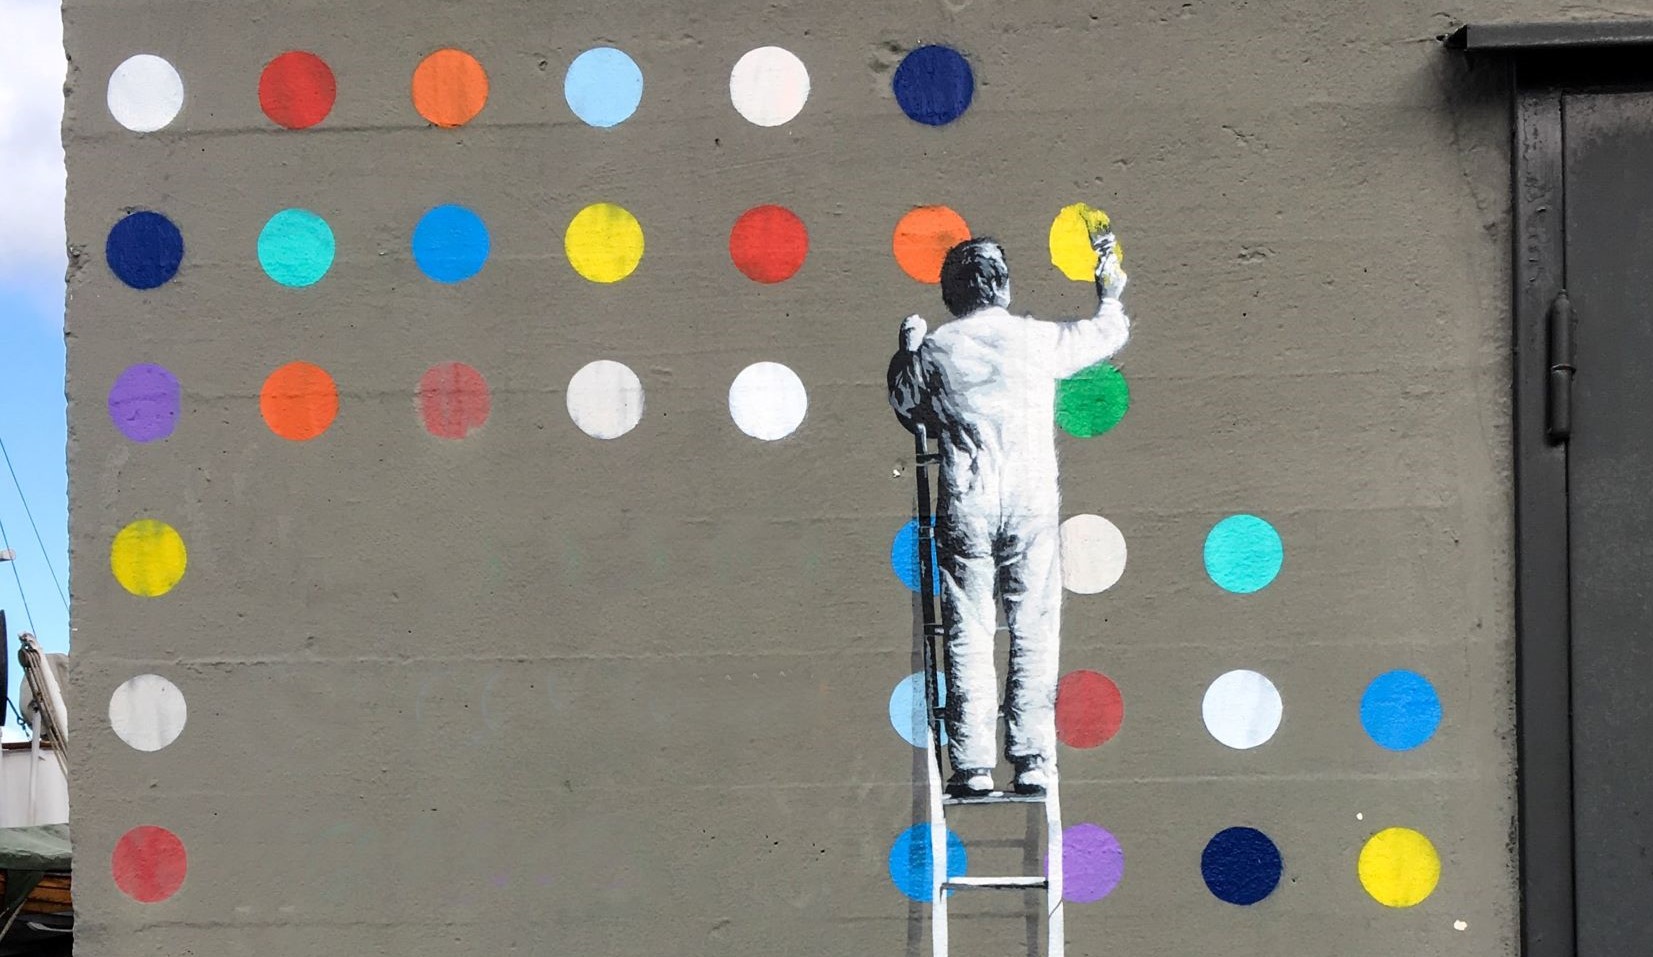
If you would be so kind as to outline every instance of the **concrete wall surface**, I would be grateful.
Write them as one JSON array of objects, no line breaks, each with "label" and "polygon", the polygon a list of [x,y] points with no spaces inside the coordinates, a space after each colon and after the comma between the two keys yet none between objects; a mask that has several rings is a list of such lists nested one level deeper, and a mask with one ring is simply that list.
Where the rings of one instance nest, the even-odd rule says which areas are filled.
[{"label": "concrete wall surface", "polygon": [[[1516,940],[1508,348],[1508,106],[1502,70],[1445,52],[1436,38],[1459,22],[1552,18],[1541,2],[1335,4],[1280,0],[770,3],[68,0],[69,344],[78,947],[81,954],[718,955],[928,953],[925,859],[905,831],[924,820],[923,767],[902,685],[914,670],[914,602],[891,548],[914,506],[910,439],[890,414],[883,378],[903,315],[944,319],[932,259],[956,224],[938,205],[1008,250],[1016,309],[1048,319],[1089,313],[1095,293],[1053,264],[1052,223],[1070,203],[1107,209],[1125,250],[1133,341],[1078,399],[1125,416],[1089,439],[1060,432],[1064,516],[1099,515],[1071,528],[1066,596],[1059,704],[1070,954],[1169,957],[1194,954],[1509,955]],[[953,954],[1026,953],[1032,896],[956,895]],[[955,825],[973,875],[1024,869],[1022,812],[987,808]]]}]

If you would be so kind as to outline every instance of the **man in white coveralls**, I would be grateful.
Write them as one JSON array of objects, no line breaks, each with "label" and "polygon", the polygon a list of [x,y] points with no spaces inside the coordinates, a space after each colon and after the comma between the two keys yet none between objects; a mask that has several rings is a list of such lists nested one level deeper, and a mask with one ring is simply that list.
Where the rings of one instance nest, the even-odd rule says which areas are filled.
[{"label": "man in white coveralls", "polygon": [[993,790],[998,697],[994,658],[997,589],[1010,634],[1009,673],[1006,689],[1006,755],[1015,767],[1014,791],[1040,795],[1056,778],[1055,696],[1058,677],[1060,606],[1063,593],[1059,548],[1060,507],[1054,418],[1057,382],[1116,354],[1128,340],[1129,322],[1119,298],[1127,282],[1112,232],[1104,227],[1092,231],[1099,305],[1091,319],[1053,323],[1010,313],[1009,271],[1002,248],[990,239],[970,239],[948,251],[939,276],[943,301],[954,318],[928,335],[925,320],[914,315],[901,322],[899,348],[889,368],[890,400],[899,420],[911,431],[921,424],[939,441],[940,460],[936,534],[946,652],[947,730],[952,773],[947,788],[955,795],[979,795]]}]

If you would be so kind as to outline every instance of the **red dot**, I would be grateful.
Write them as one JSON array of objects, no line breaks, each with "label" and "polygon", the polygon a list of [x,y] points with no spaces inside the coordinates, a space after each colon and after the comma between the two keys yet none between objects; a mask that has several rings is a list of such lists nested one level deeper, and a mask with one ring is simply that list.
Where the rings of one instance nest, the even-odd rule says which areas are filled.
[{"label": "red dot", "polygon": [[491,411],[491,395],[485,379],[476,369],[463,363],[449,362],[433,366],[424,373],[419,383],[418,404],[425,428],[434,436],[449,439],[462,439],[485,423]]},{"label": "red dot", "polygon": [[801,219],[789,209],[775,205],[765,205],[749,209],[738,218],[731,230],[729,242],[730,255],[736,267],[749,278],[761,283],[777,283],[791,278],[801,267],[808,253],[808,233]]},{"label": "red dot", "polygon": [[118,841],[112,855],[112,872],[115,883],[123,893],[140,902],[153,903],[170,898],[183,884],[187,869],[186,851],[182,842],[171,830],[156,826],[139,826],[125,833]]},{"label": "red dot", "polygon": [[334,74],[326,62],[314,54],[303,51],[289,51],[276,57],[267,64],[259,81],[259,98],[262,109],[271,120],[288,129],[303,129],[319,124],[330,112],[336,100],[336,83]]},{"label": "red dot", "polygon": [[1121,692],[1111,679],[1095,671],[1077,670],[1062,677],[1058,684],[1055,717],[1058,738],[1067,745],[1078,748],[1094,748],[1110,740],[1120,728],[1125,713]]}]

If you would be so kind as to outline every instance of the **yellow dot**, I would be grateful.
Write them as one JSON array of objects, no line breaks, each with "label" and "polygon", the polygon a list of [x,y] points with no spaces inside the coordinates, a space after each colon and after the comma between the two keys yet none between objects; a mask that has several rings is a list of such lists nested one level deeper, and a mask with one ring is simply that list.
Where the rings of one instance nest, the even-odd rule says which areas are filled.
[{"label": "yellow dot", "polygon": [[114,576],[124,588],[133,594],[145,597],[155,597],[167,594],[182,578],[186,570],[187,556],[183,540],[174,528],[162,522],[146,519],[130,523],[116,535],[111,547],[111,566]]},{"label": "yellow dot", "polygon": [[1110,220],[1105,212],[1083,203],[1077,203],[1062,208],[1052,222],[1049,233],[1049,244],[1052,263],[1069,279],[1077,281],[1093,281],[1098,257],[1089,238],[1092,231],[1101,232],[1110,228]]},{"label": "yellow dot", "polygon": [[1374,834],[1365,844],[1359,856],[1358,865],[1359,878],[1367,893],[1381,904],[1391,907],[1411,907],[1425,900],[1436,888],[1441,872],[1440,858],[1434,846],[1426,836],[1409,828],[1393,827]]},{"label": "yellow dot", "polygon": [[568,225],[565,235],[565,251],[572,266],[581,276],[593,282],[612,283],[625,279],[636,269],[644,254],[644,234],[637,217],[622,207],[609,203],[596,203],[583,208]]}]

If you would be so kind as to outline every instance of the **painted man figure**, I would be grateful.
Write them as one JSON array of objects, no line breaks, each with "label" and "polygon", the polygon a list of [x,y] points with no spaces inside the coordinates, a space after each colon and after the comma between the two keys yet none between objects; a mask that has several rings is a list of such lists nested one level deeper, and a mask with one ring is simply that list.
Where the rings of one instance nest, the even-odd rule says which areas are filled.
[{"label": "painted man figure", "polygon": [[914,315],[901,323],[899,348],[889,368],[890,400],[899,420],[911,431],[921,424],[939,441],[940,461],[936,535],[945,638],[951,794],[974,795],[993,790],[998,704],[994,656],[997,611],[1001,602],[1010,634],[1006,754],[1015,770],[1014,790],[1039,795],[1055,778],[1055,698],[1058,675],[1060,608],[1063,591],[1058,540],[1060,520],[1054,408],[1058,381],[1115,355],[1127,342],[1129,323],[1119,299],[1126,281],[1112,233],[1104,228],[1092,234],[1099,305],[1091,319],[1053,323],[1010,313],[1009,271],[1002,248],[990,239],[971,239],[948,251],[939,277],[944,304],[955,318],[927,336],[925,320]]}]

